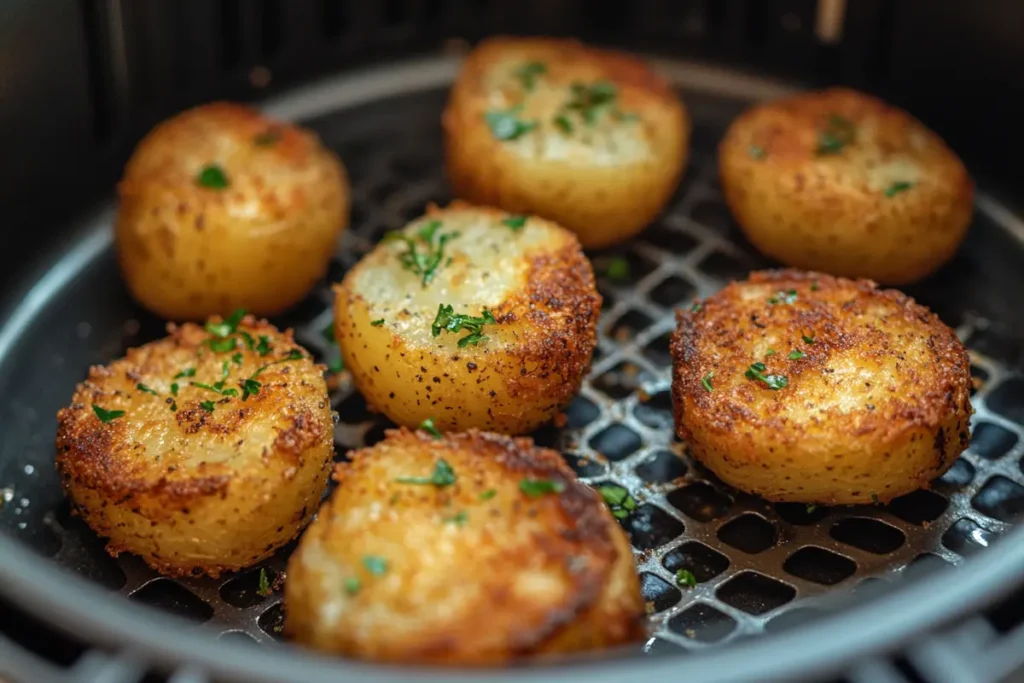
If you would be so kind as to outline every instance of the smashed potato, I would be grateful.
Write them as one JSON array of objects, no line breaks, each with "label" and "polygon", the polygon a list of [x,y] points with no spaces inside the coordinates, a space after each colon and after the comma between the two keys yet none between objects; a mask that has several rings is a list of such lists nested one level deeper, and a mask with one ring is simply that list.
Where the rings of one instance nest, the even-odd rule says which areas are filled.
[{"label": "smashed potato", "polygon": [[877,289],[874,283],[794,271],[764,271],[732,284],[690,310],[678,313],[678,328],[672,342],[675,419],[679,436],[687,442],[689,452],[730,485],[771,500],[832,505],[883,502],[925,486],[950,467],[969,443],[971,375],[968,354],[954,332],[928,310],[900,292]]},{"label": "smashed potato", "polygon": [[205,328],[192,324],[170,328],[170,336],[128,351],[126,357],[90,371],[88,379],[77,387],[70,407],[58,411],[57,465],[66,492],[87,524],[107,540],[109,553],[134,552],[155,570],[168,575],[204,574],[214,576],[256,563],[296,536],[313,515],[326,488],[333,452],[333,420],[322,371],[293,340],[290,332],[281,333],[268,323],[237,315],[227,320],[212,319]]},{"label": "smashed potato", "polygon": [[346,171],[336,156],[312,133],[294,125],[265,118],[252,109],[236,104],[216,103],[189,110],[157,126],[138,145],[128,163],[119,188],[120,202],[116,225],[116,244],[120,266],[131,294],[139,303],[163,318],[174,320],[201,320],[212,314],[226,315],[240,307],[260,315],[276,315],[302,299],[327,270],[337,239],[348,223],[350,196]]},{"label": "smashed potato", "polygon": [[939,137],[910,115],[875,98],[847,89],[838,88],[804,94],[754,107],[734,121],[719,148],[720,179],[726,202],[749,241],[762,253],[790,266],[850,277],[861,277],[892,285],[912,283],[935,271],[952,257],[963,240],[972,216],[973,184],[960,160]]},{"label": "smashed potato", "polygon": [[686,109],[669,85],[638,58],[626,54],[590,48],[572,40],[503,38],[485,40],[469,55],[453,89],[443,117],[447,172],[456,196],[469,201],[549,218],[576,232],[585,248],[598,248],[626,240],[645,228],[663,209],[680,180],[688,154],[690,124]]},{"label": "smashed potato", "polygon": [[552,223],[539,219],[456,203],[445,209],[431,208],[425,216],[386,238],[350,271],[336,290],[335,333],[346,366],[368,403],[400,425],[415,427],[430,418],[444,431],[476,428],[512,434],[527,433],[552,418],[576,394],[592,357],[601,298],[596,289],[593,272],[574,235]]},{"label": "smashed potato", "polygon": [[303,537],[287,568],[285,633],[300,643],[324,651],[373,660],[409,663],[481,665],[506,663],[514,659],[598,649],[642,639],[645,610],[630,544],[599,495],[578,481],[558,453],[535,447],[531,440],[476,432],[444,436],[393,430],[377,446],[352,453],[351,462],[337,466],[338,488]]}]

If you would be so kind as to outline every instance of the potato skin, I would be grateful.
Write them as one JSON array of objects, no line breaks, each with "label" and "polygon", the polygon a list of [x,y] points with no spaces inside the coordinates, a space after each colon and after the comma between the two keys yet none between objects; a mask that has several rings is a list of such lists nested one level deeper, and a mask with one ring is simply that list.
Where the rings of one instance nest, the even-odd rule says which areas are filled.
[{"label": "potato skin", "polygon": [[[256,563],[296,536],[316,511],[327,484],[333,453],[333,419],[322,371],[304,352],[301,360],[282,361],[296,346],[290,332],[280,333],[272,325],[246,317],[238,327],[256,340],[265,335],[271,349],[264,357],[241,343],[236,351],[217,354],[207,345],[212,336],[196,325],[169,326],[171,336],[128,351],[125,358],[90,369],[89,378],[77,387],[70,407],[58,411],[57,464],[65,491],[85,521],[101,536],[108,538],[107,551],[115,556],[121,552],[134,552],[156,571],[173,576],[205,574],[213,577]],[[226,361],[230,374],[225,386],[240,392],[235,398],[190,385],[191,380],[211,384],[221,379]],[[258,377],[261,388],[243,401],[239,381],[272,362]],[[126,415],[104,423],[94,413],[94,404],[106,410],[123,410]],[[175,374],[194,367],[195,376],[175,379]],[[200,402],[216,400],[212,413],[202,409]],[[172,382],[179,385],[177,396],[172,396]],[[139,383],[160,395],[138,389]]]},{"label": "potato skin", "polygon": [[[889,285],[909,284],[927,276],[950,259],[964,239],[973,211],[973,184],[963,164],[936,134],[905,112],[867,95],[849,89],[835,88],[759,105],[742,114],[732,125],[719,147],[720,179],[726,202],[748,239],[764,254],[792,267],[822,271],[841,276],[867,278]],[[835,153],[818,154],[821,133],[828,131],[831,116],[838,116],[854,125],[854,140]]]},{"label": "potato skin", "polygon": [[[675,420],[679,436],[687,442],[689,452],[730,485],[773,501],[833,504],[883,502],[925,486],[948,469],[969,443],[971,374],[968,355],[955,334],[932,313],[898,291],[877,289],[873,282],[848,280],[815,273],[786,270],[755,272],[747,281],[733,283],[704,302],[697,311],[678,312],[678,329],[672,341]],[[756,361],[766,364],[765,374],[783,374],[789,385],[776,391],[744,374]],[[795,302],[770,304],[771,297],[795,291]],[[711,392],[701,382],[710,375]]]},{"label": "potato skin", "polygon": [[[443,118],[447,173],[456,196],[475,203],[496,206],[515,213],[531,213],[548,218],[575,232],[585,248],[599,248],[623,241],[640,232],[661,212],[681,178],[689,150],[690,124],[687,112],[667,82],[653,72],[642,60],[627,54],[592,48],[571,40],[499,37],[483,41],[467,58],[451,93]],[[578,115],[571,115],[575,130],[566,134],[553,120],[570,96],[571,83],[611,81],[618,89],[617,104],[622,111],[637,115],[640,120],[622,121],[603,113],[595,126],[586,126]],[[523,103],[522,119],[538,119],[539,127],[515,140],[496,140],[484,118],[487,111],[508,109]],[[528,92],[515,75],[516,69],[533,62],[545,63],[547,72],[534,78],[534,87]]]},{"label": "potato skin", "polygon": [[[226,315],[240,307],[259,315],[276,315],[302,299],[326,271],[338,237],[348,224],[350,196],[346,171],[336,156],[322,145],[313,133],[289,124],[268,119],[246,106],[217,102],[181,113],[157,126],[137,145],[118,187],[120,202],[116,226],[116,243],[120,266],[131,294],[141,304],[164,319],[201,320],[212,314]],[[197,173],[214,162],[222,168],[230,184],[222,190],[198,185]]]},{"label": "potato skin", "polygon": [[[597,649],[635,641],[644,637],[644,605],[628,539],[596,492],[579,482],[557,452],[535,447],[532,440],[471,431],[437,439],[402,429],[390,431],[375,447],[350,453],[351,462],[337,467],[338,488],[304,536],[287,566],[285,633],[299,643],[324,651],[373,660],[408,663],[494,665],[522,658]],[[446,487],[401,483],[402,477],[429,477],[441,458],[455,471],[455,484]],[[519,489],[525,478],[559,483],[565,490],[531,497]],[[379,576],[367,570],[365,557],[384,559],[387,569]],[[360,582],[355,590],[345,590],[346,580]]]},{"label": "potato skin", "polygon": [[[441,232],[461,233],[444,247],[446,261],[426,288],[418,275],[404,268],[398,259],[406,248],[401,242],[382,242],[349,271],[335,294],[335,335],[347,368],[367,403],[401,426],[416,427],[429,417],[445,432],[475,428],[511,434],[527,433],[547,421],[577,393],[592,356],[601,301],[592,270],[573,234],[545,220],[530,217],[518,232],[500,223],[509,214],[456,202],[444,209],[433,208],[405,229],[410,236],[433,219],[442,222]],[[483,327],[488,341],[459,348],[458,342],[467,332],[430,334],[440,304],[452,305],[456,312],[481,317],[484,307],[492,313],[497,323]]]}]

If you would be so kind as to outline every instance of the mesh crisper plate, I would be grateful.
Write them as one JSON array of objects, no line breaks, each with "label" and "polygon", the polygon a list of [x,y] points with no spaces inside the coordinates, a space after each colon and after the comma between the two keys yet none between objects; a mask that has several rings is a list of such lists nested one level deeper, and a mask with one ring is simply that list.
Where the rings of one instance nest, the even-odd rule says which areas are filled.
[{"label": "mesh crisper plate", "polygon": [[[997,341],[1000,324],[971,313],[971,299],[949,299],[973,273],[955,262],[935,285],[913,293],[957,326],[971,350],[977,385],[972,449],[929,491],[919,491],[883,507],[816,508],[768,503],[729,489],[687,457],[684,445],[673,437],[668,340],[674,326],[673,308],[712,293],[729,280],[766,265],[739,236],[717,189],[714,148],[726,125],[744,103],[686,93],[695,122],[694,149],[686,178],[663,218],[631,244],[592,256],[605,300],[595,361],[578,397],[567,410],[565,429],[545,428],[535,435],[539,443],[559,449],[587,483],[613,482],[627,487],[641,505],[633,517],[622,522],[632,540],[655,635],[647,646],[697,648],[780,627],[822,610],[821,596],[834,589],[860,590],[867,582],[894,579],[917,563],[954,563],[996,540],[1024,508],[1024,461],[1021,457],[1024,414],[1024,380],[1011,368],[1020,360]],[[323,332],[331,322],[331,285],[386,231],[397,228],[421,214],[426,204],[450,200],[443,176],[439,118],[444,93],[432,90],[324,117],[311,124],[345,161],[353,181],[353,219],[329,276],[314,293],[279,324],[295,326],[298,340],[323,359],[337,354]],[[37,471],[52,464],[51,432],[36,440],[38,451],[13,486],[0,518],[42,551],[133,601],[156,606],[217,627],[224,637],[270,642],[278,639],[282,617],[279,592],[264,598],[257,593],[259,568],[220,580],[160,578],[131,556],[108,559],[99,540],[59,502],[55,477]],[[128,304],[107,249],[76,287],[91,297],[108,296],[106,314],[90,317],[99,304],[72,313],[79,344],[89,347],[88,358],[110,360],[124,348],[158,336],[163,325]],[[338,454],[380,440],[386,424],[370,412],[343,375],[332,400],[341,417],[336,433]],[[611,258],[628,259],[629,277],[613,280],[603,274]],[[86,372],[63,358],[52,362],[69,384]],[[284,569],[288,548],[264,564],[272,578]],[[674,584],[677,570],[688,569],[699,583],[691,589]],[[113,316],[122,327],[113,334],[91,329]],[[1000,234],[997,217],[980,211],[978,220]],[[33,530],[29,518],[45,521],[48,532]],[[47,482],[45,493],[32,486],[33,475]],[[31,500],[20,501],[22,491],[41,491]],[[69,306],[56,300],[49,308]]]}]

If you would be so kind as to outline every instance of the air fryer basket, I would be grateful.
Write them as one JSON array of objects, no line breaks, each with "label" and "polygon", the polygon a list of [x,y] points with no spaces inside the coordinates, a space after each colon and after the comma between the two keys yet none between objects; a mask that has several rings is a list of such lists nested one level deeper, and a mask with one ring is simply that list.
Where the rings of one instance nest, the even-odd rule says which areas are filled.
[{"label": "air fryer basket", "polygon": [[[1006,294],[1024,290],[1024,224],[981,186],[974,227],[962,253],[938,275],[908,291],[956,328],[970,349],[976,385],[972,448],[931,490],[913,493],[883,507],[816,508],[768,503],[730,490],[693,462],[671,432],[668,340],[675,323],[672,310],[768,264],[742,240],[724,205],[717,183],[714,148],[732,117],[753,101],[789,92],[776,82],[679,61],[661,59],[657,65],[680,87],[694,121],[693,154],[685,178],[663,217],[630,244],[592,255],[605,301],[595,362],[561,429],[544,428],[534,438],[561,451],[585,482],[623,484],[641,504],[636,514],[621,523],[630,534],[651,615],[652,637],[642,650],[530,672],[470,673],[385,669],[280,649],[281,594],[258,595],[259,567],[221,580],[160,578],[131,556],[109,559],[100,540],[69,512],[52,467],[54,415],[90,364],[101,363],[162,334],[162,322],[142,312],[126,295],[111,252],[111,207],[80,222],[61,249],[48,253],[40,271],[26,275],[0,328],[0,425],[0,529],[0,593],[21,609],[81,641],[67,668],[42,661],[3,636],[25,643],[15,629],[0,628],[0,662],[27,681],[140,681],[150,668],[173,672],[172,681],[477,680],[619,680],[628,676],[700,681],[792,680],[844,671],[854,680],[884,680],[995,681],[1024,662],[1024,612],[982,620],[976,613],[1019,586],[1024,572],[1024,531],[1011,529],[1024,507],[1024,391],[1019,304]],[[419,215],[427,203],[450,200],[442,171],[439,114],[459,60],[439,56],[356,71],[278,97],[265,105],[269,113],[303,121],[343,157],[353,181],[353,219],[328,276],[304,302],[275,323],[295,327],[297,339],[324,360],[336,352],[322,332],[330,324],[330,285],[386,232]],[[344,380],[331,397],[342,419],[336,431],[337,453],[380,440],[385,424]],[[614,280],[600,273],[609,258],[627,259],[630,277]],[[676,586],[673,574],[685,567],[699,580],[693,589]],[[262,565],[273,575],[283,570],[290,547]],[[911,643],[895,664],[885,656]]]}]

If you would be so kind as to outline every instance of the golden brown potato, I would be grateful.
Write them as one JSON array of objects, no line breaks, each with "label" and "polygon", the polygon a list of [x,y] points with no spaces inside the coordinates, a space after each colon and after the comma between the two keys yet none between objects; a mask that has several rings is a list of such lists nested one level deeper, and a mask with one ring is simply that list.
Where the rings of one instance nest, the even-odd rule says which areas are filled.
[{"label": "golden brown potato", "polygon": [[311,133],[293,125],[269,119],[249,108],[236,104],[216,103],[189,110],[157,126],[139,144],[128,163],[119,187],[120,203],[116,228],[116,242],[120,265],[130,292],[141,304],[162,317],[175,320],[197,320],[243,308],[260,315],[275,315],[303,298],[326,271],[334,247],[349,218],[349,191],[346,171],[338,159]]},{"label": "golden brown potato", "polygon": [[109,553],[133,552],[160,573],[171,575],[202,574],[214,576],[246,567],[266,557],[295,536],[314,514],[326,487],[333,451],[333,419],[322,371],[293,340],[290,331],[283,334],[267,323],[236,315],[227,320],[213,319],[205,329],[196,325],[170,326],[171,336],[128,351],[127,356],[106,366],[91,368],[88,379],[77,387],[70,407],[58,411],[57,464],[65,490],[86,522],[101,536],[107,537]]},{"label": "golden brown potato", "polygon": [[487,39],[469,55],[452,91],[443,119],[447,170],[455,195],[468,201],[546,217],[576,232],[585,248],[598,248],[625,240],[642,230],[661,212],[679,182],[688,153],[690,124],[686,109],[668,84],[642,61],[630,55],[591,48],[570,40],[504,38]]},{"label": "golden brown potato", "polygon": [[770,500],[826,504],[883,502],[925,486],[948,469],[969,443],[971,374],[967,353],[955,334],[933,314],[898,291],[877,289],[873,283],[795,271],[754,272],[748,281],[733,283],[690,311],[678,313],[678,329],[671,343],[674,365],[673,396],[677,429],[693,455],[727,483]]},{"label": "golden brown potato", "polygon": [[512,434],[527,433],[553,417],[577,392],[596,344],[596,326],[601,299],[596,290],[593,272],[574,235],[550,222],[457,203],[445,209],[433,209],[367,254],[346,276],[336,291],[335,336],[354,382],[369,404],[400,425],[414,427],[430,417],[445,431],[477,428]]},{"label": "golden brown potato", "polygon": [[754,107],[734,121],[719,148],[721,185],[728,205],[749,240],[763,253],[787,265],[851,277],[862,277],[893,285],[911,283],[935,271],[953,256],[964,237],[972,215],[973,185],[962,163],[940,138],[907,113],[868,95],[839,88],[804,94]]},{"label": "golden brown potato", "polygon": [[609,647],[643,638],[645,610],[629,542],[598,494],[579,482],[557,452],[535,447],[532,441],[473,431],[433,438],[428,433],[393,430],[377,446],[351,453],[351,463],[337,466],[338,489],[320,512],[289,561],[285,591],[286,633],[298,642],[320,650],[367,659],[411,663],[482,665],[506,663],[515,659]]}]

